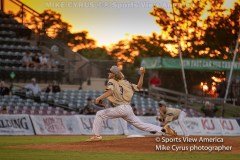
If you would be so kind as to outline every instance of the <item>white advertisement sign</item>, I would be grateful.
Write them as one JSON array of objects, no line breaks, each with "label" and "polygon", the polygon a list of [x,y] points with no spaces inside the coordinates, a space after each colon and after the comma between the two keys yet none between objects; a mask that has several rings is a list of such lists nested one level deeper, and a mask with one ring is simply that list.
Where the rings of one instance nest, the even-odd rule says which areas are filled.
[{"label": "white advertisement sign", "polygon": [[[128,134],[131,135],[139,134],[142,135],[152,135],[151,133],[144,131],[141,130],[133,126],[132,124],[128,123],[127,122],[127,126]],[[156,120],[156,117],[154,116],[138,116],[138,117],[142,122],[147,123],[153,124],[159,126],[160,126],[160,122]]]},{"label": "white advertisement sign", "polygon": [[201,125],[202,127],[201,126],[203,133],[203,135],[222,135],[222,128],[218,120],[219,119],[213,118],[200,118]]},{"label": "white advertisement sign", "polygon": [[43,116],[31,115],[31,117],[35,131],[37,135],[74,135],[81,134],[80,126],[79,124],[79,120],[77,116]]},{"label": "white advertisement sign", "polygon": [[[119,121],[119,119],[108,119],[103,121],[102,128],[100,133],[103,135],[110,135],[123,134],[123,131]],[[78,117],[80,122],[80,126],[82,134],[87,135],[92,135],[93,133],[92,134],[93,123],[95,116],[85,115],[79,115]]]},{"label": "white advertisement sign", "polygon": [[34,132],[32,124],[30,119],[28,115],[22,114],[20,115],[0,115],[0,135],[34,135]]},{"label": "white advertisement sign", "polygon": [[179,124],[178,120],[176,120],[170,123],[170,127],[177,132],[177,135],[183,135],[183,132]]},{"label": "white advertisement sign", "polygon": [[234,119],[218,119],[219,122],[222,128],[223,134],[224,135],[229,136],[236,135],[240,135],[240,128],[236,120]]},{"label": "white advertisement sign", "polygon": [[198,118],[185,118],[184,121],[184,123],[186,127],[187,131],[189,135],[202,135],[202,125],[200,123],[200,119]]},{"label": "white advertisement sign", "polygon": [[[26,115],[22,114],[20,115],[0,115],[0,135],[34,135],[35,133],[38,135],[78,135],[82,134],[87,135],[92,135],[93,122],[96,115],[91,116],[87,115],[64,116],[48,115],[44,116],[40,115]],[[218,135],[231,136],[240,135],[240,127],[235,119],[228,119],[206,118],[185,118],[184,123],[186,126],[189,135]],[[120,118],[118,119],[112,119],[104,120],[102,125],[102,129],[100,133],[103,135],[118,135],[122,134],[133,135],[152,135],[148,132],[142,131],[138,129],[124,120]],[[155,116],[141,116],[137,117],[143,122],[160,126],[160,122],[156,120]],[[177,120],[170,123],[170,127],[176,131],[178,135],[183,135],[182,130]]]}]

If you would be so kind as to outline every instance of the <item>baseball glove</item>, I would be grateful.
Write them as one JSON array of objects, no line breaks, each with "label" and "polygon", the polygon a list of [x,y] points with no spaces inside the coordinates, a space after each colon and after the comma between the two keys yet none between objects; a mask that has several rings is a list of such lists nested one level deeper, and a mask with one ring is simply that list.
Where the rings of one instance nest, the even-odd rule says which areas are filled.
[{"label": "baseball glove", "polygon": [[176,131],[170,128],[169,125],[165,125],[162,130],[162,132],[163,132],[168,135],[171,136],[177,136],[177,135]]}]

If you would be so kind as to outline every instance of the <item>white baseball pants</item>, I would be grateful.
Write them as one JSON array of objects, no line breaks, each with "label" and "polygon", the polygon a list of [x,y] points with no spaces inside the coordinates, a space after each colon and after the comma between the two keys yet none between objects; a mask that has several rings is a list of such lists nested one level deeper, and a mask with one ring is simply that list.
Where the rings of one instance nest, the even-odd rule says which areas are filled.
[{"label": "white baseball pants", "polygon": [[180,126],[185,136],[189,136],[188,131],[187,133],[187,128],[184,123],[184,119],[186,118],[186,113],[183,111],[181,111],[179,115],[178,120]]},{"label": "white baseball pants", "polygon": [[151,132],[161,132],[162,127],[147,123],[142,122],[139,118],[134,115],[132,108],[130,105],[120,105],[113,108],[110,108],[98,111],[94,120],[93,127],[93,134],[99,136],[102,128],[104,119],[122,118],[137,128],[144,131]]}]

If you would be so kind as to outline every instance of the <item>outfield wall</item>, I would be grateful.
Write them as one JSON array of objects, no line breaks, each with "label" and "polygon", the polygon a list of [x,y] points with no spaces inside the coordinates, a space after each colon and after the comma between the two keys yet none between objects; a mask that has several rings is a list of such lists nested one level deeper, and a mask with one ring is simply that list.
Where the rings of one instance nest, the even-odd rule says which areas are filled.
[{"label": "outfield wall", "polygon": [[[22,114],[18,115],[0,115],[0,135],[92,135],[92,128],[95,115],[79,115],[65,116],[48,115],[44,116],[40,115],[27,115]],[[184,121],[189,135],[204,135],[223,136],[240,136],[240,127],[236,120],[236,119],[205,118],[200,117],[198,118],[186,118]],[[125,121],[121,119],[110,119],[104,121],[102,131],[101,133],[104,135],[143,135],[149,135],[151,134],[140,130],[129,124]],[[160,125],[155,116],[139,116],[138,118],[147,123],[151,123],[156,125]],[[173,121],[170,125],[179,135],[183,135],[183,132],[181,128],[178,124],[178,121]]]}]

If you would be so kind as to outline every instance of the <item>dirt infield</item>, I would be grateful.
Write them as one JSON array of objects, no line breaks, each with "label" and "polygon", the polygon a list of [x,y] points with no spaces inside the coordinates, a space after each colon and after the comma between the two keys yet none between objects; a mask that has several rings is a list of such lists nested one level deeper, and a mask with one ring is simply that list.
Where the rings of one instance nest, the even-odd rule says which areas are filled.
[{"label": "dirt infield", "polygon": [[[199,142],[201,137],[195,137],[192,136],[187,139],[190,140],[197,140],[197,142],[183,142],[185,137],[160,137],[155,137],[133,138],[125,138],[121,139],[109,140],[97,142],[85,142],[65,143],[43,144],[34,145],[12,146],[10,148],[33,149],[47,150],[58,151],[75,151],[98,152],[137,152],[145,153],[160,152],[176,152],[176,147],[181,148],[179,149],[183,151],[177,151],[180,152],[190,152],[189,150],[185,151],[182,148],[189,148],[192,146],[198,147],[205,146],[220,146],[228,147],[228,150],[231,149],[230,151],[225,150],[220,152],[225,153],[240,153],[240,137],[203,137],[201,138],[205,140],[209,140],[212,142]],[[160,151],[156,151],[156,146],[161,146],[162,150]],[[170,151],[161,151],[169,145]],[[203,151],[199,150],[193,152],[204,152],[208,153],[208,151]],[[167,144],[166,141],[170,141]],[[218,152],[217,150],[212,152]]]}]

